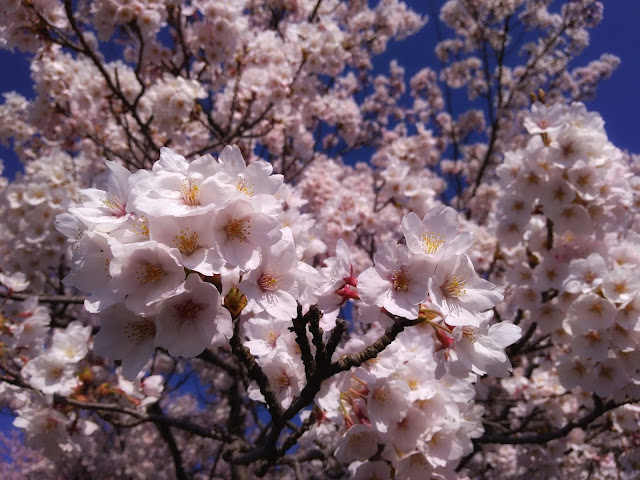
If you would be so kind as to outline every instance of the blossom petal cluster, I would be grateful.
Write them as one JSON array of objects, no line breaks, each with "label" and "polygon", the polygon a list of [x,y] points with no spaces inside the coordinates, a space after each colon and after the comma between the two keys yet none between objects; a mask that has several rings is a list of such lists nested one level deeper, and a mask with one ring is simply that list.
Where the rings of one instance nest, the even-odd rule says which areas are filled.
[{"label": "blossom petal cluster", "polygon": [[637,204],[638,192],[634,175],[637,165],[607,139],[602,118],[579,103],[547,105],[536,103],[525,117],[524,124],[531,136],[525,148],[509,153],[497,171],[505,190],[498,200],[497,233],[509,264],[506,277],[513,285],[509,293],[512,303],[518,305],[529,329],[551,337],[560,348],[551,353],[560,383],[566,389],[580,388],[603,397],[637,398],[639,369],[636,360],[640,351],[638,248],[639,244]]}]

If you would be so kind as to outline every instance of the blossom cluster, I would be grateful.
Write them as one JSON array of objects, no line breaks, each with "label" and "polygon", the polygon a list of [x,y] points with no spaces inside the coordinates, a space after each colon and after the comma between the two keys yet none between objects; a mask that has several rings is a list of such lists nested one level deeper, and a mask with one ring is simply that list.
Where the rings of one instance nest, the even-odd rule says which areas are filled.
[{"label": "blossom cluster", "polygon": [[505,162],[497,169],[505,192],[498,200],[498,239],[508,250],[509,267],[506,278],[513,284],[512,300],[530,319],[542,334],[550,334],[554,342],[566,348],[556,356],[558,374],[562,385],[569,390],[577,386],[601,396],[637,397],[640,322],[638,298],[640,283],[637,272],[638,230],[637,214],[633,209],[638,195],[632,186],[632,171],[625,155],[608,141],[600,115],[587,111],[582,104],[548,106],[535,102],[523,125],[532,136],[525,148],[505,155]]},{"label": "blossom cluster", "polygon": [[[79,452],[87,437],[93,435],[99,427],[96,423],[77,412],[62,408],[54,403],[54,396],[80,397],[92,382],[94,374],[88,357],[91,345],[90,339],[92,331],[92,326],[84,326],[78,321],[72,321],[63,329],[50,328],[51,319],[48,307],[38,304],[38,297],[29,297],[26,301],[7,304],[2,306],[0,330],[1,354],[6,358],[9,351],[20,352],[20,356],[15,359],[10,367],[3,362],[4,369],[13,373],[14,379],[21,378],[24,383],[3,382],[0,386],[0,394],[10,401],[10,407],[17,413],[13,425],[24,432],[26,445],[35,450],[40,450],[47,458],[56,458],[64,452]],[[114,390],[117,394],[133,399],[137,397],[148,403],[153,401],[162,392],[163,378],[157,374],[135,384],[122,379]],[[18,284],[16,278],[10,280],[3,278],[3,284],[12,291]]]},{"label": "blossom cluster", "polygon": [[[286,409],[305,387],[305,364],[296,335],[288,328],[302,309],[316,303],[322,309],[321,329],[334,329],[341,305],[357,300],[357,320],[366,331],[365,340],[353,340],[335,354],[336,358],[359,346],[364,347],[376,332],[393,324],[396,317],[421,324],[421,335],[406,336],[387,353],[389,366],[381,362],[345,374],[327,384],[337,398],[316,401],[349,441],[358,429],[369,428],[372,442],[395,445],[396,457],[388,459],[395,469],[415,464],[409,455],[422,455],[420,461],[429,468],[453,468],[457,459],[470,450],[469,435],[482,431],[472,403],[473,381],[480,375],[506,376],[512,367],[503,349],[520,338],[520,327],[504,322],[491,325],[492,309],[504,298],[497,286],[479,277],[465,252],[473,242],[473,235],[458,229],[457,213],[450,207],[436,206],[421,218],[411,212],[402,219],[403,244],[393,240],[381,244],[374,256],[374,264],[356,276],[348,245],[340,239],[334,257],[329,257],[318,270],[302,260],[292,227],[286,226],[293,204],[282,211],[287,189],[268,163],[256,158],[247,166],[238,147],[226,147],[217,160],[208,154],[191,162],[165,147],[151,171],[141,170],[133,174],[114,162],[108,162],[107,190],[93,188],[80,191],[81,203],[56,218],[56,227],[72,241],[72,268],[64,283],[89,293],[86,310],[99,314],[101,328],[94,340],[94,352],[123,362],[124,377],[134,379],[158,346],[173,356],[195,357],[208,348],[226,347],[233,334],[231,312],[238,318],[250,353],[255,355],[279,403]],[[386,434],[410,424],[415,427],[406,438]],[[266,401],[255,382],[249,388],[249,398]],[[440,441],[460,446],[434,453],[433,448]],[[341,455],[342,461],[366,460],[362,453]],[[246,306],[234,310],[231,299],[246,296]],[[451,398],[445,385],[460,384],[460,394]],[[352,398],[354,380],[364,386],[364,392]],[[450,423],[469,412],[470,424]],[[409,364],[409,357],[420,351],[421,361]],[[450,410],[436,414],[434,403]],[[406,372],[391,365],[405,365]],[[435,388],[444,392],[434,398]]]},{"label": "blossom cluster", "polygon": [[2,266],[5,273],[20,272],[26,275],[32,286],[38,288],[45,284],[53,269],[57,269],[62,258],[66,255],[67,245],[66,239],[53,228],[55,216],[66,210],[76,199],[78,188],[78,182],[72,179],[71,173],[77,165],[82,165],[82,159],[73,159],[62,151],[55,150],[31,163],[24,175],[11,182],[0,194],[0,221],[4,227],[0,230],[0,254],[6,260]]}]

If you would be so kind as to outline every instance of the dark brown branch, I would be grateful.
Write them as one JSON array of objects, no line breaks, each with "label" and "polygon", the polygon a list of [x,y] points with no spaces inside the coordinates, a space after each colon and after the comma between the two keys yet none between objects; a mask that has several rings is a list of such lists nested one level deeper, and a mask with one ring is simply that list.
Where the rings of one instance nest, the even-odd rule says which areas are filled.
[{"label": "dark brown branch", "polygon": [[570,433],[574,428],[585,428],[605,413],[624,404],[625,403],[617,403],[611,400],[604,404],[600,397],[594,394],[593,396],[594,404],[593,410],[577,421],[570,421],[563,427],[557,430],[547,433],[536,435],[523,436],[503,435],[484,435],[475,441],[480,444],[505,444],[518,445],[527,444],[545,444],[552,440],[564,437]]},{"label": "dark brown branch", "polygon": [[537,323],[533,322],[529,327],[526,333],[514,344],[507,347],[506,352],[509,357],[517,355],[533,335],[537,327]]},{"label": "dark brown branch", "polygon": [[316,18],[317,14],[318,14],[319,8],[322,2],[322,0],[317,0],[316,4],[312,12],[308,18],[308,22],[311,23],[313,23]]},{"label": "dark brown branch", "polygon": [[[169,427],[161,422],[153,420],[153,421],[160,435],[166,443],[172,457],[174,464],[175,472],[177,480],[188,480],[188,477],[184,469],[182,459],[181,452]],[[164,415],[160,407],[157,402],[148,407],[147,411],[159,417]]]},{"label": "dark brown branch", "polygon": [[546,246],[545,246],[547,251],[551,250],[553,247],[553,222],[548,218],[547,217],[546,224]]},{"label": "dark brown branch", "polygon": [[394,341],[397,336],[407,327],[417,324],[419,320],[408,320],[403,318],[392,316],[395,321],[393,325],[386,329],[385,333],[374,343],[357,354],[348,355],[342,358],[337,363],[332,363],[330,367],[332,375],[349,369],[353,367],[357,367],[365,362],[374,358],[390,344]]},{"label": "dark brown branch", "polygon": [[326,348],[323,339],[323,331],[319,324],[320,319],[323,315],[317,305],[312,305],[305,316],[305,320],[308,322],[310,331],[312,335],[312,341],[316,349],[316,362],[324,364],[326,361]]},{"label": "dark brown branch", "polygon": [[[359,366],[366,361],[374,358],[381,352],[408,326],[415,325],[419,320],[409,320],[392,315],[388,315],[395,321],[377,341],[357,354],[348,355],[332,364],[326,354],[320,354],[316,353],[316,369],[299,395],[286,410],[277,416],[272,416],[272,421],[269,432],[261,443],[253,449],[245,453],[237,452],[230,452],[229,458],[233,463],[244,464],[249,464],[262,459],[267,460],[260,468],[256,469],[256,475],[263,476],[283,453],[277,448],[276,443],[284,426],[303,409],[310,405],[319,391],[323,381],[342,371]],[[317,309],[310,309],[310,314]]]},{"label": "dark brown branch", "polygon": [[198,358],[206,362],[219,367],[225,370],[230,374],[234,375],[238,373],[238,367],[217,355],[209,349],[205,349],[197,358]]},{"label": "dark brown branch", "polygon": [[146,415],[139,411],[121,406],[117,404],[108,404],[79,401],[55,394],[54,397],[54,404],[64,405],[68,405],[85,410],[100,412],[108,412],[127,415],[136,418],[143,422],[163,423],[165,425],[174,427],[194,434],[203,437],[219,440],[230,441],[231,437],[222,432],[217,425],[213,425],[213,432],[207,429],[186,420],[170,417],[164,414],[160,415],[150,412]]},{"label": "dark brown branch", "polygon": [[311,378],[315,371],[316,367],[315,359],[313,358],[308,340],[306,326],[308,322],[308,316],[302,314],[302,306],[298,303],[298,313],[297,317],[293,319],[293,327],[290,328],[296,335],[296,342],[300,348],[301,356],[305,369],[305,373],[307,381]]},{"label": "dark brown branch", "polygon": [[236,319],[236,325],[234,329],[234,334],[230,341],[231,348],[234,354],[243,364],[247,370],[249,377],[256,382],[266,402],[273,421],[282,418],[283,413],[283,409],[270,386],[268,378],[251,353],[241,342],[238,330],[238,322]]},{"label": "dark brown branch", "polygon": [[0,297],[12,300],[23,301],[35,296],[37,296],[40,303],[53,303],[76,304],[83,304],[86,297],[82,296],[62,295],[54,295],[34,293],[22,292],[18,293],[14,292],[10,294],[6,292],[0,292]]},{"label": "dark brown branch", "polygon": [[328,360],[330,360],[334,353],[341,339],[343,334],[347,331],[347,325],[345,319],[336,319],[336,325],[331,332],[329,339],[326,345],[326,355]]}]

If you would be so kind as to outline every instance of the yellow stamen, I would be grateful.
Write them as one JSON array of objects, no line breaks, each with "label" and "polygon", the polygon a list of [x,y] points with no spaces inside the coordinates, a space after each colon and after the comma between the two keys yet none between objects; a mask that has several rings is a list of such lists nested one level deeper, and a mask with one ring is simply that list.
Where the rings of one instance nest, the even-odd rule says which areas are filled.
[{"label": "yellow stamen", "polygon": [[406,291],[411,283],[411,276],[407,272],[402,269],[394,270],[391,276],[391,280],[393,285],[393,288],[397,291]]},{"label": "yellow stamen", "polygon": [[290,379],[287,375],[283,374],[281,374],[276,377],[276,382],[281,389],[290,385]]},{"label": "yellow stamen", "polygon": [[163,268],[160,264],[152,264],[147,262],[142,264],[138,267],[136,276],[140,284],[143,285],[161,280],[166,274]]},{"label": "yellow stamen", "polygon": [[250,233],[250,225],[248,220],[238,219],[231,219],[223,228],[226,233],[229,240],[237,239],[241,242],[247,240],[247,237]]},{"label": "yellow stamen", "polygon": [[282,281],[282,276],[277,273],[278,272],[269,271],[261,274],[257,282],[259,286],[263,292],[268,291],[273,291],[277,289],[281,285]]},{"label": "yellow stamen", "polygon": [[191,232],[188,226],[185,230],[181,230],[179,235],[175,237],[174,236],[173,245],[181,251],[182,253],[191,254],[198,250],[201,247],[198,243],[199,236],[197,232]]},{"label": "yellow stamen", "polygon": [[111,194],[109,194],[107,199],[102,201],[103,206],[108,210],[110,214],[116,217],[121,217],[127,214],[124,205],[118,198]]},{"label": "yellow stamen", "polygon": [[467,282],[466,278],[462,276],[452,278],[443,288],[443,292],[447,298],[457,297],[458,298],[466,294],[466,290],[464,288]]},{"label": "yellow stamen", "polygon": [[184,303],[173,306],[176,313],[180,320],[194,320],[197,316],[202,307],[190,299]]},{"label": "yellow stamen", "polygon": [[421,239],[422,243],[422,247],[425,253],[430,254],[436,253],[442,246],[445,242],[446,236],[438,233],[432,232],[427,232],[422,235]]},{"label": "yellow stamen", "polygon": [[254,185],[247,182],[246,179],[242,178],[238,180],[237,185],[236,187],[238,192],[239,191],[244,193],[251,198],[254,194]]},{"label": "yellow stamen", "polygon": [[199,188],[196,184],[192,184],[190,180],[184,179],[182,186],[181,191],[184,204],[191,207],[200,206],[199,193]]}]

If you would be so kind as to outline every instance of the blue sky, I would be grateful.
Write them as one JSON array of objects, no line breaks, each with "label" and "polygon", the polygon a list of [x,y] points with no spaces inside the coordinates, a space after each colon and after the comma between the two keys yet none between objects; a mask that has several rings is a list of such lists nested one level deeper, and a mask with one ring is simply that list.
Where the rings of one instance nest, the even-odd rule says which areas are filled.
[{"label": "blue sky", "polygon": [[[607,132],[611,141],[620,148],[640,153],[640,135],[637,118],[640,111],[640,65],[637,51],[640,44],[640,0],[619,0],[615,2],[606,2],[603,22],[592,31],[591,45],[579,59],[575,66],[582,65],[606,52],[613,53],[622,59],[621,66],[616,70],[611,78],[602,83],[595,99],[587,103],[588,108],[599,112],[605,120]],[[384,72],[388,72],[388,62],[395,57],[406,69],[407,79],[425,65],[437,69],[438,63],[432,51],[436,41],[435,24],[433,18],[421,32],[401,42],[391,44],[388,52],[376,60],[376,67]],[[0,77],[0,92],[15,90],[29,98],[34,95],[29,74],[29,65],[26,57],[17,51],[14,53],[0,50],[0,68],[3,73]],[[419,13],[430,16],[442,4],[442,0],[407,0],[408,4]],[[5,175],[12,177],[18,167],[16,159],[10,150],[0,146],[0,158],[4,159],[6,170]]]}]

